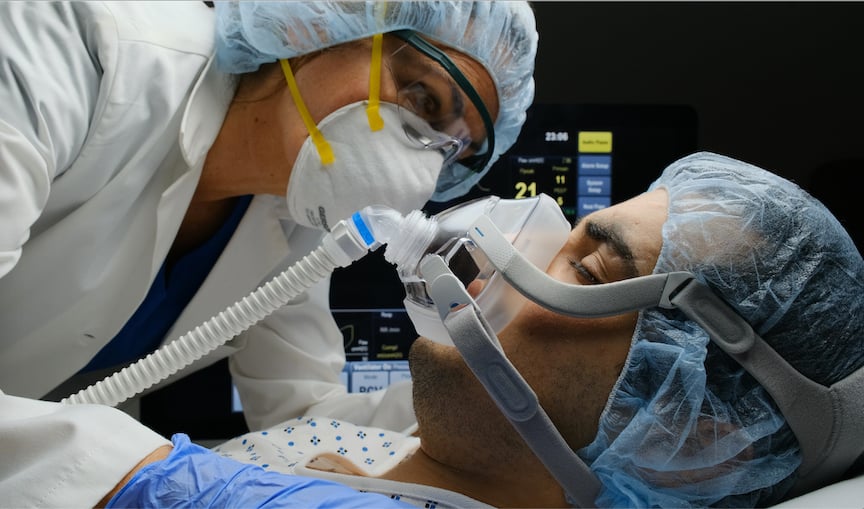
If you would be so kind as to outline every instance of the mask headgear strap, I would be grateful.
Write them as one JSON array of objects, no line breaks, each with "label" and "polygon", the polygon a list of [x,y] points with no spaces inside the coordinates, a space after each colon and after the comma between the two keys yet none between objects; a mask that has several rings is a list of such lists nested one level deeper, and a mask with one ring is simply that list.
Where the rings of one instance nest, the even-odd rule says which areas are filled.
[{"label": "mask headgear strap", "polygon": [[483,386],[523,439],[564,489],[569,501],[577,507],[593,507],[601,485],[588,467],[567,444],[541,406],[534,392],[504,354],[493,330],[481,315],[476,305],[459,280],[452,273],[441,257],[437,255],[428,255],[421,261],[420,270],[427,283],[427,291],[436,304],[440,317],[464,360]]},{"label": "mask headgear strap", "polygon": [[828,387],[812,381],[793,367],[769,345],[727,304],[706,286],[694,281],[682,288],[671,302],[708,332],[713,342],[733,358],[765,388],[780,409],[800,445],[802,460],[791,495],[796,496],[839,480],[864,452],[864,367],[858,369],[850,375]]}]

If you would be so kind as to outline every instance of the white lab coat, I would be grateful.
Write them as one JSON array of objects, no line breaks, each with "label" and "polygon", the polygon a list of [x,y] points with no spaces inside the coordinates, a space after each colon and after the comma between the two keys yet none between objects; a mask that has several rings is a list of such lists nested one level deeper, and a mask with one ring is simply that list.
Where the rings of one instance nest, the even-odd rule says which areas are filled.
[{"label": "white lab coat", "polygon": [[[119,411],[97,406],[66,406],[37,400],[77,371],[117,333],[144,297],[171,245],[197,183],[206,154],[216,136],[236,85],[234,79],[213,67],[213,12],[201,2],[108,3],[74,2],[67,4],[25,2],[0,4],[0,252],[0,422],[0,499],[4,506],[91,506],[144,456],[167,441]],[[404,384],[376,394],[347,394],[338,379],[344,359],[342,338],[328,310],[328,281],[323,282],[180,376],[233,353],[231,364],[251,427],[259,428],[302,414],[316,414],[397,430],[413,424],[409,387]],[[321,233],[293,224],[284,206],[284,197],[256,196],[221,257],[165,339],[173,340],[227,307],[318,245]]]}]

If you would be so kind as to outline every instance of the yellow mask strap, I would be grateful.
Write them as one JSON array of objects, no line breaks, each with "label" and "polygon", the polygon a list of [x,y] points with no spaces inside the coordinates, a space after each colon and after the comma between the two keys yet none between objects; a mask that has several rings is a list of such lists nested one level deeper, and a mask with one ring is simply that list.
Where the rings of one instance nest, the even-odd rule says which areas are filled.
[{"label": "yellow mask strap", "polygon": [[317,127],[302,99],[291,69],[290,65],[286,59],[280,59],[280,63],[288,85],[291,95],[304,123],[317,150],[323,165],[331,164],[335,159],[332,149],[327,141]]},{"label": "yellow mask strap", "polygon": [[369,124],[371,131],[377,131],[383,129],[384,123],[379,110],[382,60],[383,34],[378,33],[373,36],[372,55],[370,69],[369,94],[368,104],[366,109]]}]

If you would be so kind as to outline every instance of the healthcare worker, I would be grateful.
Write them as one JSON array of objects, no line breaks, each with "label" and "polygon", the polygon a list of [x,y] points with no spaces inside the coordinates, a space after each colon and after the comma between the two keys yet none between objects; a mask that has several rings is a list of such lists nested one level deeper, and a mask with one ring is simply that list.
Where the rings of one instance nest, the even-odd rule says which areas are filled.
[{"label": "healthcare worker", "polygon": [[[143,458],[169,442],[118,411],[96,406],[71,407],[37,399],[58,399],[196,327],[316,247],[324,230],[366,204],[381,203],[407,213],[430,200],[447,200],[465,193],[515,140],[533,96],[532,76],[537,39],[532,11],[526,2],[243,2],[207,4],[200,2],[12,2],[0,4],[0,386],[0,502],[14,506],[93,506]],[[235,353],[231,367],[252,428],[318,409],[350,420],[400,428],[414,422],[407,393],[383,402],[380,395],[347,395],[338,378],[344,358],[341,336],[329,313],[326,280],[191,369]]]}]

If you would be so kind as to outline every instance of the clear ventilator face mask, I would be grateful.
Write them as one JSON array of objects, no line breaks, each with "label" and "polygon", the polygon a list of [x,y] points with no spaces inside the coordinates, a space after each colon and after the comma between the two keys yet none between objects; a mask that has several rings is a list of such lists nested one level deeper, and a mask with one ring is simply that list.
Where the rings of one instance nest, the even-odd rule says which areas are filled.
[{"label": "clear ventilator face mask", "polygon": [[[796,491],[803,492],[838,478],[864,451],[861,423],[847,417],[864,415],[864,368],[828,388],[811,381],[788,364],[724,301],[687,271],[655,274],[604,284],[586,286],[563,283],[546,275],[545,268],[567,239],[570,227],[551,197],[543,195],[531,199],[511,200],[489,197],[460,205],[430,218],[416,210],[404,216],[388,207],[370,206],[339,222],[323,238],[320,246],[280,275],[203,324],[119,372],[63,400],[64,403],[99,403],[113,406],[145,390],[229,340],[332,273],[335,268],[346,266],[384,245],[384,259],[393,264],[406,286],[406,306],[417,328],[434,340],[453,343],[494,402],[564,490],[569,502],[576,507],[593,507],[601,484],[585,462],[568,445],[541,406],[535,393],[504,354],[496,334],[522,306],[512,290],[548,309],[563,315],[587,318],[621,314],[653,307],[679,309],[709,333],[711,340],[743,366],[770,393],[801,445],[802,463],[797,473]],[[473,296],[466,288],[478,284],[484,288]],[[435,313],[441,328],[434,324]]]},{"label": "clear ventilator face mask", "polygon": [[[492,196],[475,200],[440,212],[433,218],[438,230],[426,249],[428,253],[439,256],[463,286],[472,288],[473,300],[482,311],[485,318],[496,332],[502,330],[527,300],[508,283],[470,236],[469,231],[478,217],[487,216],[507,240],[531,264],[544,270],[568,239],[570,226],[555,201],[546,194],[526,199],[502,199]],[[436,306],[428,291],[428,283],[415,267],[396,266],[406,291],[404,306],[418,334],[443,344],[454,345],[441,320]]]}]

